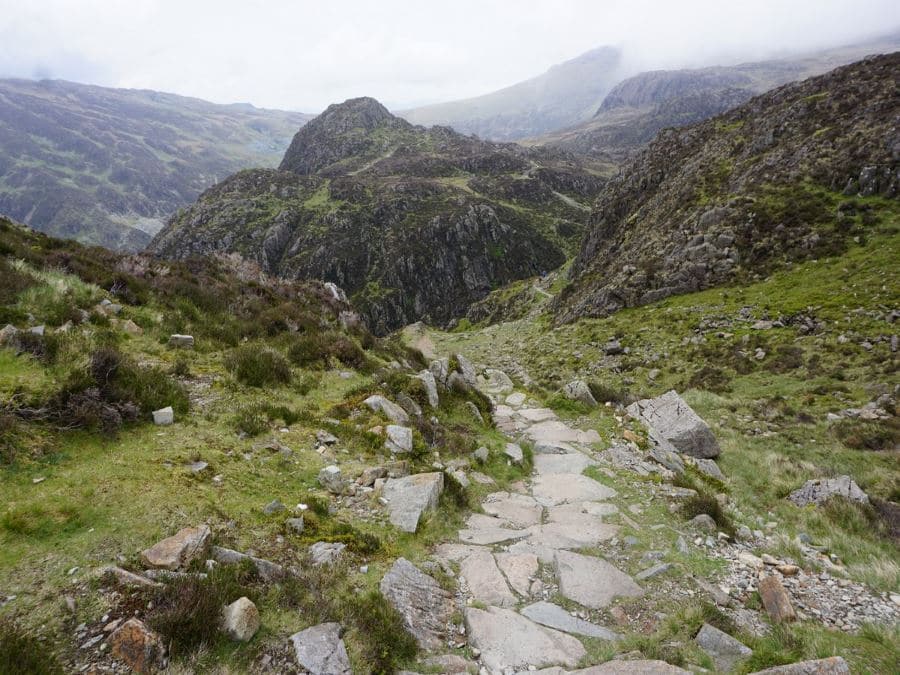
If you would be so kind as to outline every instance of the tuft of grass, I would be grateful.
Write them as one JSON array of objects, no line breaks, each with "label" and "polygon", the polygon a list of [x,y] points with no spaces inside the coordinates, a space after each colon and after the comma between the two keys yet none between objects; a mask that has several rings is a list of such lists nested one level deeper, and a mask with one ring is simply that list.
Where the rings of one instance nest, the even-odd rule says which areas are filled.
[{"label": "tuft of grass", "polygon": [[9,618],[1,618],[0,623],[0,673],[36,675],[61,675],[64,671],[61,665],[52,652],[48,650],[46,645],[31,635]]},{"label": "tuft of grass", "polygon": [[244,345],[232,351],[225,360],[225,366],[235,377],[238,381],[248,386],[261,387],[268,385],[287,384],[291,381],[291,373],[290,364],[280,353],[268,348],[262,348],[257,345]]}]

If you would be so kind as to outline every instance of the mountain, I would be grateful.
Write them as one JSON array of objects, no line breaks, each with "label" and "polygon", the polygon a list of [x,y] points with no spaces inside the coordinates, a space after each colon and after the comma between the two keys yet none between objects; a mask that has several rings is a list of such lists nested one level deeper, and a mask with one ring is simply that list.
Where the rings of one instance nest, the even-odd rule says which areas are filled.
[{"label": "mountain", "polygon": [[866,207],[855,204],[854,195],[896,198],[900,192],[900,142],[896,126],[900,108],[896,77],[900,69],[900,53],[865,59],[822,76],[778,88],[724,114],[694,126],[665,130],[609,183],[594,206],[587,233],[569,274],[571,282],[556,302],[556,320],[565,322],[583,316],[602,316],[621,309],[763,273],[791,261],[828,255],[841,250],[850,237],[866,237]]},{"label": "mountain", "polygon": [[754,96],[784,84],[820,74],[872,54],[893,52],[900,49],[900,33],[860,44],[825,50],[812,54],[785,59],[697,69],[648,71],[629,77],[613,87],[589,121],[527,141],[614,162],[622,162],[647,143],[663,128],[689,125],[707,119],[739,105]]},{"label": "mountain", "polygon": [[451,126],[458,131],[494,140],[513,140],[535,136],[576,124],[589,119],[603,100],[606,93],[624,76],[621,51],[612,47],[601,47],[554,66],[542,75],[494,92],[473,98],[431,105],[399,112],[400,116],[415,124]]},{"label": "mountain", "polygon": [[382,333],[420,319],[441,323],[464,314],[467,307],[500,285],[558,267],[578,247],[587,210],[606,180],[593,169],[557,151],[486,142],[443,127],[421,128],[393,115],[372,98],[360,98],[333,105],[298,131],[277,170],[242,171],[203,193],[195,205],[175,215],[151,243],[152,252],[175,259],[232,251],[259,263],[266,272],[290,278],[313,278],[334,282],[347,291],[374,331]]},{"label": "mountain", "polygon": [[278,161],[296,128],[312,117],[299,113],[258,109],[246,104],[222,105],[155,91],[113,89],[59,81],[0,80],[0,211],[40,231],[114,249],[138,250],[145,246],[171,213],[196,199],[201,191],[232,172],[251,166],[272,166]]}]

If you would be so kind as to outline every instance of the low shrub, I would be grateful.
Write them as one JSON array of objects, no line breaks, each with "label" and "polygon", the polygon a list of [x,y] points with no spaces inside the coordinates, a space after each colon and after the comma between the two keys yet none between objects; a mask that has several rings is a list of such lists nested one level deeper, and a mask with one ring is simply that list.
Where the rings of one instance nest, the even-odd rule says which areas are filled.
[{"label": "low shrub", "polygon": [[46,645],[28,633],[25,629],[18,625],[11,618],[0,618],[0,673],[18,673],[32,675],[61,675],[64,671],[60,663]]},{"label": "low shrub", "polygon": [[289,362],[279,353],[267,348],[261,348],[256,345],[244,345],[231,352],[225,361],[225,366],[235,377],[238,381],[249,386],[259,387],[278,384],[288,384],[291,380],[291,371]]},{"label": "low shrub", "polygon": [[886,420],[871,421],[856,419],[842,419],[831,427],[832,432],[838,440],[846,446],[854,449],[879,451],[896,449],[900,444],[900,422],[896,416]]},{"label": "low shrub", "polygon": [[361,660],[366,664],[367,671],[376,675],[386,675],[397,672],[398,668],[415,657],[418,650],[416,641],[406,629],[403,615],[394,608],[378,590],[372,590],[364,595],[355,597],[352,602],[345,602],[343,608],[343,621],[359,640]]},{"label": "low shrub", "polygon": [[337,331],[316,332],[309,331],[296,337],[289,348],[287,357],[297,366],[310,369],[325,369],[329,367],[332,357],[344,365],[359,370],[367,370],[370,366],[368,357],[363,350],[352,338]]}]

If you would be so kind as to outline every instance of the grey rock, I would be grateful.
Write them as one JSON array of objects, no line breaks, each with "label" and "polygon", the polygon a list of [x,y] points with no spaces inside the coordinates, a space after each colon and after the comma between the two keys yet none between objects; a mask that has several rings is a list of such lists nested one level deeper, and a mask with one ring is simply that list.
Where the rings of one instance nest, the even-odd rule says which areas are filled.
[{"label": "grey rock", "polygon": [[466,401],[465,406],[472,418],[482,425],[485,425],[484,419],[479,409],[474,402],[470,401]]},{"label": "grey rock", "polygon": [[713,459],[698,459],[694,458],[692,463],[701,473],[720,481],[724,481],[725,477],[721,470]]},{"label": "grey rock", "polygon": [[702,531],[711,532],[715,532],[717,528],[715,521],[712,517],[707,514],[699,514],[689,521],[690,525]]},{"label": "grey rock", "polygon": [[266,582],[278,581],[286,576],[287,572],[282,566],[267,560],[248,555],[231,549],[217,546],[213,546],[210,551],[210,555],[211,559],[221,564],[241,564],[245,561],[249,561],[254,567],[262,579]]},{"label": "grey rock", "polygon": [[44,336],[46,330],[44,325],[39,325],[29,328],[28,331],[30,333],[39,336]]},{"label": "grey rock", "polygon": [[865,504],[869,504],[869,499],[865,492],[847,475],[843,475],[836,478],[809,480],[800,488],[790,493],[788,499],[800,507],[812,504],[819,505],[826,501],[833,496],[839,496],[849,500]]},{"label": "grey rock", "polygon": [[321,469],[318,475],[318,481],[321,486],[333,494],[340,495],[346,490],[347,484],[342,475],[340,468],[335,465],[330,465]]},{"label": "grey rock", "polygon": [[632,417],[642,420],[647,426],[653,441],[667,449],[671,449],[697,458],[713,458],[720,454],[719,444],[708,426],[673,389],[654,399],[645,399],[628,406],[627,410]]},{"label": "grey rock", "polygon": [[260,626],[260,616],[256,605],[246,597],[242,597],[223,608],[223,630],[230,639],[242,642],[248,642],[256,633]]},{"label": "grey rock", "polygon": [[167,537],[141,553],[141,559],[143,563],[150,567],[172,570],[184,569],[197,559],[202,559],[210,545],[212,534],[210,528],[204,524],[197,527],[184,528],[171,537]]},{"label": "grey rock", "polygon": [[575,503],[585,501],[602,501],[616,496],[616,491],[586,476],[575,474],[564,474],[552,474],[538,475],[533,481],[533,494],[537,502],[545,506],[553,506],[566,503]]},{"label": "grey rock", "polygon": [[636,581],[641,581],[658,576],[667,572],[673,568],[672,563],[660,563],[642,571],[635,575]]},{"label": "grey rock", "polygon": [[389,474],[386,467],[378,466],[380,467],[369,467],[364,470],[358,481],[359,484],[365,487],[371,487],[377,479],[384,478]]},{"label": "grey rock", "polygon": [[401,408],[408,413],[411,417],[418,418],[422,417],[423,411],[416,401],[406,394],[401,392],[396,395],[396,399]]},{"label": "grey rock", "polygon": [[322,541],[313,543],[309,548],[309,554],[312,564],[316,566],[330,565],[336,562],[343,554],[346,548],[346,544],[338,542],[325,542]]},{"label": "grey rock", "polygon": [[365,405],[374,412],[382,414],[396,424],[407,424],[410,418],[406,411],[395,403],[380,395],[373,395],[364,400]]},{"label": "grey rock", "polygon": [[266,505],[263,509],[263,513],[266,515],[272,515],[284,511],[286,508],[280,500],[276,499]]},{"label": "grey rock", "polygon": [[339,623],[325,623],[301,631],[291,636],[298,664],[312,675],[352,675],[349,657],[341,636],[342,629]]},{"label": "grey rock", "polygon": [[475,459],[482,463],[487,462],[489,455],[489,451],[487,447],[482,446],[474,451],[473,455]]},{"label": "grey rock", "polygon": [[172,334],[169,339],[169,346],[176,348],[194,348],[194,336],[177,334]]},{"label": "grey rock", "polygon": [[523,608],[520,613],[531,620],[541,625],[568,633],[609,640],[617,640],[622,637],[613,631],[573,616],[562,607],[545,601],[541,601]]},{"label": "grey rock", "polygon": [[288,530],[296,534],[301,534],[304,530],[305,525],[303,517],[293,517],[289,518],[285,521],[285,525]]},{"label": "grey rock", "polygon": [[850,675],[851,671],[848,663],[841,656],[836,656],[823,659],[805,661],[787,665],[778,666],[753,673],[752,675]]},{"label": "grey rock", "polygon": [[504,450],[505,456],[515,465],[521,465],[524,459],[523,449],[518,444],[512,443],[506,443]]},{"label": "grey rock", "polygon": [[443,472],[432,472],[408,476],[401,478],[387,480],[383,489],[382,496],[388,502],[389,518],[390,522],[400,529],[407,532],[415,532],[421,517],[423,513],[436,508],[444,486],[443,481]]},{"label": "grey rock", "polygon": [[751,649],[726,633],[708,624],[704,624],[694,640],[700,648],[712,657],[718,671],[731,672],[740,661],[750,657],[753,653]]},{"label": "grey rock", "polygon": [[460,562],[460,574],[466,581],[470,593],[476,600],[492,606],[505,607],[514,607],[517,602],[515,595],[511,592],[503,575],[500,571],[490,550],[485,549],[473,552]]},{"label": "grey rock", "polygon": [[684,462],[680,455],[665,444],[657,444],[653,443],[648,451],[649,457],[659,464],[672,471],[679,474],[684,473]]},{"label": "grey rock", "polygon": [[456,358],[458,365],[458,369],[465,382],[471,387],[475,387],[477,385],[476,372],[475,368],[471,362],[466,357],[461,354],[456,354]]},{"label": "grey rock", "polygon": [[616,339],[610,339],[604,347],[604,352],[608,355],[618,355],[623,353],[624,349],[620,341]]},{"label": "grey rock", "polygon": [[484,380],[480,383],[482,387],[487,393],[494,394],[508,394],[513,392],[514,388],[513,382],[506,373],[500,370],[488,368],[485,372]]},{"label": "grey rock", "polygon": [[563,393],[566,398],[580,402],[589,407],[596,407],[598,404],[586,382],[582,380],[574,380],[565,385],[563,389]]},{"label": "grey rock", "polygon": [[409,453],[413,447],[413,433],[411,428],[398,425],[387,425],[386,430],[387,437],[385,443],[385,447],[393,454]]},{"label": "grey rock", "polygon": [[431,371],[425,370],[419,373],[415,377],[423,382],[430,407],[435,408],[439,406],[440,401],[435,377]]},{"label": "grey rock", "polygon": [[9,344],[18,332],[18,329],[14,326],[10,324],[6,324],[0,331],[0,345],[4,345]]},{"label": "grey rock", "polygon": [[448,377],[450,372],[449,367],[449,359],[445,357],[432,361],[429,365],[429,371],[437,382],[438,382],[446,386]]},{"label": "grey rock", "polygon": [[593,609],[600,609],[606,607],[617,597],[640,597],[644,590],[629,576],[602,558],[586,556],[568,551],[556,551],[554,558],[555,565],[559,582],[559,591],[565,597]]},{"label": "grey rock", "polygon": [[154,424],[164,426],[174,424],[174,412],[172,407],[169,406],[152,412],[152,415]]},{"label": "grey rock", "polygon": [[451,618],[456,608],[452,595],[441,587],[434,579],[417,568],[404,558],[399,558],[381,580],[380,589],[382,594],[403,617],[405,626],[415,638],[422,649],[431,650],[439,649],[445,645],[451,633]]},{"label": "grey rock", "polygon": [[317,442],[321,445],[333,445],[338,442],[338,438],[331,433],[325,430],[318,430],[316,433],[316,438]]}]

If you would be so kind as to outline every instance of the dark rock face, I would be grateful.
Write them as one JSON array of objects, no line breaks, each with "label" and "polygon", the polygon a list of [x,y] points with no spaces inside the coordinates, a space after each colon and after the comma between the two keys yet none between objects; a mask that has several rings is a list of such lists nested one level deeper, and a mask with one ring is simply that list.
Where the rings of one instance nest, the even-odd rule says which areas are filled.
[{"label": "dark rock face", "polygon": [[895,199],[900,191],[900,136],[897,129],[900,101],[896,94],[896,74],[900,68],[900,53],[865,60],[800,83],[788,85],[758,97],[725,114],[692,127],[666,130],[610,183],[596,203],[583,244],[571,270],[572,283],[555,301],[555,318],[563,323],[584,316],[603,316],[620,309],[724,283],[740,275],[765,273],[785,261],[839,252],[854,232],[856,207],[839,196],[880,195]]},{"label": "dark rock face", "polygon": [[335,282],[350,295],[373,331],[382,333],[417,320],[441,323],[465,314],[467,308],[498,286],[556,268],[578,244],[589,204],[605,181],[566,155],[553,151],[485,142],[439,126],[427,130],[395,117],[373,99],[362,98],[330,107],[296,134],[279,170],[241,171],[203,194],[193,207],[173,217],[151,245],[152,252],[179,259],[216,252],[236,252],[259,263],[267,272],[289,278],[314,278]]}]

